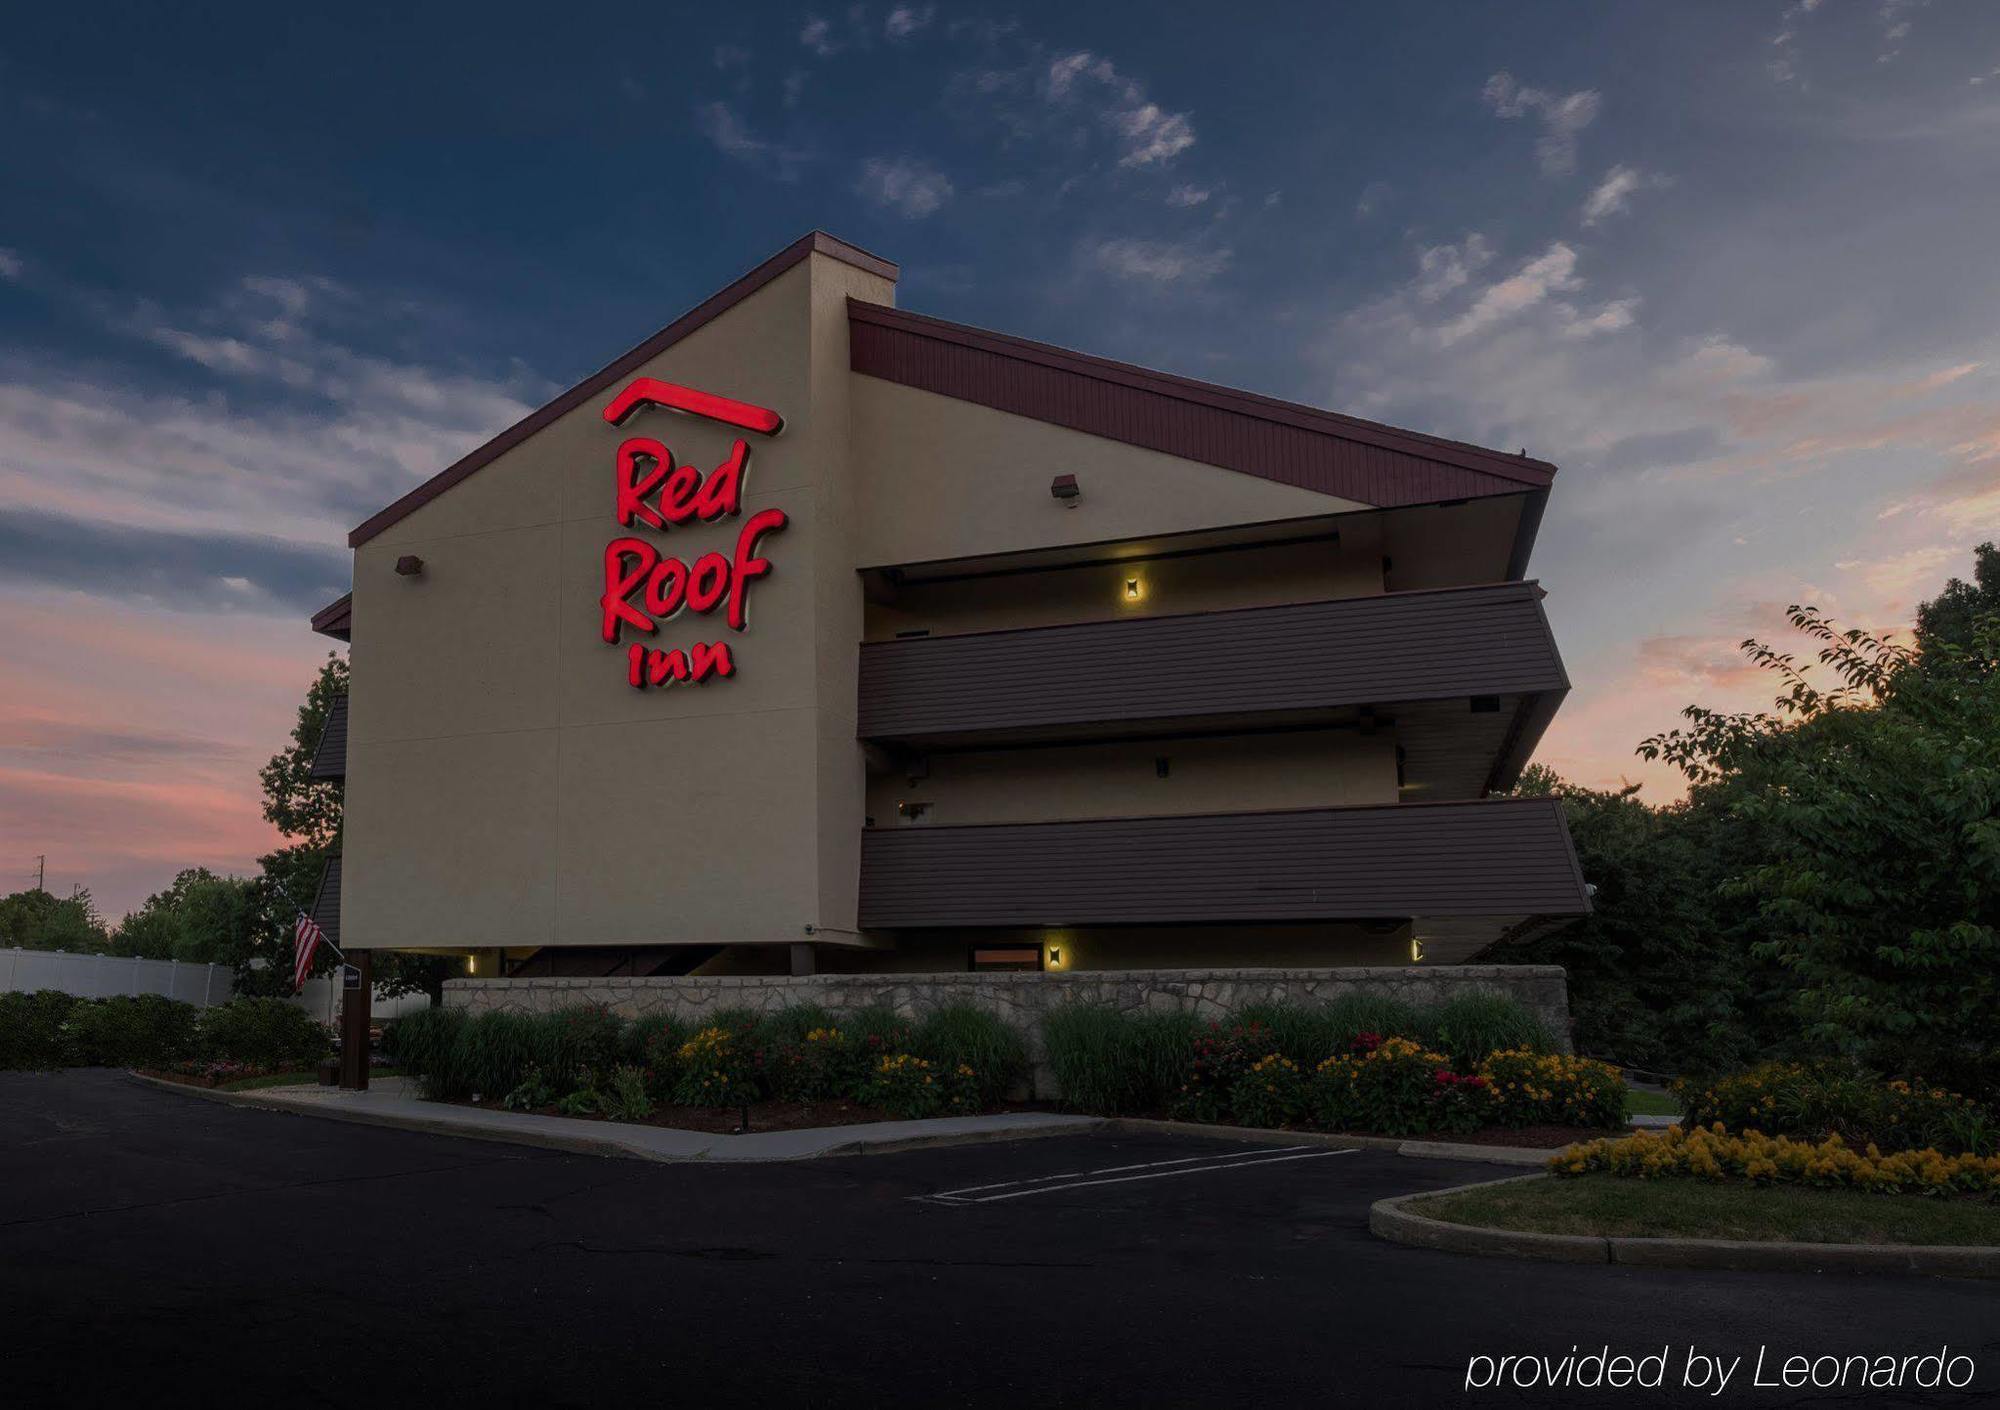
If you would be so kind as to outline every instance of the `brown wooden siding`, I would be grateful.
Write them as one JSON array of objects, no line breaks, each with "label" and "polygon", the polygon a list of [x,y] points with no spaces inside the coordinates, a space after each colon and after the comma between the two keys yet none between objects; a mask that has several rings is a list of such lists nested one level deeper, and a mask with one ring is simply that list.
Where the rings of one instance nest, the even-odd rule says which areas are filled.
[{"label": "brown wooden siding", "polygon": [[862,738],[884,740],[1083,724],[1303,710],[1478,695],[1524,695],[1567,690],[1568,683],[1534,583],[1508,583],[1476,588],[1392,594],[1259,608],[864,643],[861,647],[857,730]]},{"label": "brown wooden siding", "polygon": [[1555,473],[1552,465],[1157,372],[850,299],[850,367],[856,372],[1091,434],[1378,507],[1428,503],[1548,487]]},{"label": "brown wooden siding", "polygon": [[348,696],[343,694],[335,698],[329,707],[325,723],[312,760],[311,775],[315,780],[333,780],[344,779],[347,747]]},{"label": "brown wooden siding", "polygon": [[863,833],[860,922],[864,928],[1195,923],[1511,915],[1578,916],[1590,911],[1584,885],[1557,801],[1536,799],[985,826],[876,828]]},{"label": "brown wooden siding", "polygon": [[337,853],[329,858],[311,908],[311,915],[331,943],[337,947],[341,944],[340,922],[341,912],[342,859]]}]

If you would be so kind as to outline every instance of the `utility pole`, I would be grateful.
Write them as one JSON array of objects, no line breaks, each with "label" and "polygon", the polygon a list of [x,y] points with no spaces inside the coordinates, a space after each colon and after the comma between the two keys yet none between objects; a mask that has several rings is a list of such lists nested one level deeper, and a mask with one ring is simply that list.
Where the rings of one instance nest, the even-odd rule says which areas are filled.
[{"label": "utility pole", "polygon": [[37,877],[36,890],[45,890],[45,878],[46,854],[40,854],[37,859]]}]

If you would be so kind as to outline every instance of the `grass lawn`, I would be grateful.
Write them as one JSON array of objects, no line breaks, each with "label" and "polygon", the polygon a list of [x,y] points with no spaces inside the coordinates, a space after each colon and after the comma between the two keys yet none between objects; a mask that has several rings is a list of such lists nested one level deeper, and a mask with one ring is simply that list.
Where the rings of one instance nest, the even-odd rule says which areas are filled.
[{"label": "grass lawn", "polygon": [[1680,1108],[1673,1098],[1663,1093],[1628,1088],[1626,1108],[1627,1115],[1680,1116]]},{"label": "grass lawn", "polygon": [[1898,1196],[1855,1191],[1710,1183],[1692,1179],[1643,1180],[1600,1174],[1564,1179],[1551,1178],[1425,1199],[1406,1206],[1411,1212],[1447,1222],[1546,1233],[1642,1237],[1681,1237],[1870,1244],[1886,1243],[2000,1245],[2000,1202],[1980,1197]]},{"label": "grass lawn", "polygon": [[[318,1081],[317,1071],[295,1071],[267,1074],[220,1084],[217,1090],[236,1092],[283,1086],[310,1084]],[[377,1067],[370,1070],[370,1078],[374,1079],[399,1075],[394,1067]]]}]

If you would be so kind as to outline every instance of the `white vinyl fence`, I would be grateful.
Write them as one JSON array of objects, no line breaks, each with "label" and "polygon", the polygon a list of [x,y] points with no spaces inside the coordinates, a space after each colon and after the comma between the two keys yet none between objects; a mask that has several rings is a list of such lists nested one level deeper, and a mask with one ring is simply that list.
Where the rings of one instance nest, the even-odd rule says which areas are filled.
[{"label": "white vinyl fence", "polygon": [[[30,992],[50,988],[88,999],[124,995],[156,994],[201,1006],[221,1005],[233,997],[233,972],[225,966],[62,952],[0,949],[0,992]],[[336,1022],[341,1005],[338,975],[307,980],[304,990],[290,1000],[325,1022]],[[371,1014],[377,1020],[428,1007],[428,997],[421,993],[388,998],[376,991]]]}]

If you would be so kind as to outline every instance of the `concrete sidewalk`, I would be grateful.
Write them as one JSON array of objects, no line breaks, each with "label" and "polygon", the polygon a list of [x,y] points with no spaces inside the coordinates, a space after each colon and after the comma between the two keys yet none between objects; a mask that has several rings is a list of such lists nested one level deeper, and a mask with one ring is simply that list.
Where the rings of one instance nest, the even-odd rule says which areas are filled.
[{"label": "concrete sidewalk", "polygon": [[417,1099],[402,1078],[376,1079],[365,1093],[306,1085],[229,1093],[136,1077],[169,1090],[260,1109],[593,1154],[623,1156],[653,1161],[766,1162],[1079,1133],[1101,1124],[1100,1118],[1049,1113],[1016,1113],[876,1123],[732,1135],[477,1108]]}]

